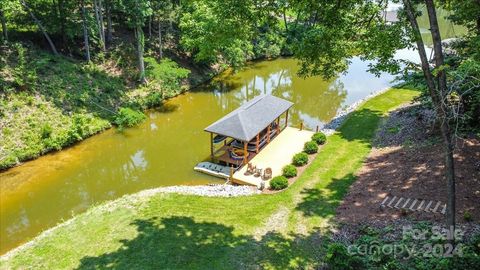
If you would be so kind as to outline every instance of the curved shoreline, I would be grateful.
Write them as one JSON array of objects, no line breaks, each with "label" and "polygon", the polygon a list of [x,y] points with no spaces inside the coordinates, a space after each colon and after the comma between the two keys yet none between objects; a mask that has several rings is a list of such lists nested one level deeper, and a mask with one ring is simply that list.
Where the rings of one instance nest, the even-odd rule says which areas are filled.
[{"label": "curved shoreline", "polygon": [[[76,220],[79,216],[88,214],[93,211],[112,211],[121,206],[127,207],[129,205],[151,197],[160,193],[172,193],[177,194],[210,197],[228,197],[249,196],[262,193],[258,189],[247,186],[235,186],[227,184],[222,184],[218,185],[208,185],[186,186],[185,185],[161,187],[143,190],[133,194],[128,194],[114,200],[107,201],[99,205],[90,207],[88,210],[75,216],[64,222],[58,224],[44,231],[29,241],[11,250],[0,256],[0,260],[7,260],[19,252],[33,245],[38,241],[48,236],[56,229],[66,226]],[[354,111],[366,101],[386,92],[393,89],[390,87],[372,92],[371,94],[355,102],[343,110],[339,111],[335,117],[320,130],[327,135],[332,135],[341,125],[347,119],[348,115]]]}]

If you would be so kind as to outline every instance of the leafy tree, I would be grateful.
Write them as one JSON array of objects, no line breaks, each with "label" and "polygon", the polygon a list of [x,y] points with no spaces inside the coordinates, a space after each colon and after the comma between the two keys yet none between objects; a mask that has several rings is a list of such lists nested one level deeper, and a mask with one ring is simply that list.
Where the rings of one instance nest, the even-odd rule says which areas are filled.
[{"label": "leafy tree", "polygon": [[252,55],[252,48],[251,41],[253,30],[250,21],[254,19],[253,10],[253,0],[241,1],[229,0],[225,1],[215,0],[192,0],[184,4],[183,11],[180,20],[180,27],[182,34],[180,42],[185,49],[193,54],[196,60],[200,62],[211,63],[223,61],[233,66],[238,66],[244,63],[248,57]]},{"label": "leafy tree", "polygon": [[478,36],[480,33],[480,1],[476,0],[441,0],[440,3],[442,7],[448,10],[452,11],[450,18],[454,23],[466,26],[471,30],[476,31]]},{"label": "leafy tree", "polygon": [[150,1],[146,0],[122,0],[121,3],[122,10],[126,16],[127,21],[128,25],[134,29],[137,46],[137,53],[139,73],[139,80],[142,84],[146,82],[145,75],[144,52],[144,33],[142,27],[144,27],[146,20],[153,12],[150,6]]},{"label": "leafy tree", "polygon": [[[447,225],[455,227],[455,180],[453,154],[453,148],[448,101],[447,76],[448,68],[445,64],[443,51],[436,13],[435,5],[433,0],[418,1],[402,0],[403,8],[400,13],[401,20],[397,22],[387,22],[382,15],[389,1],[363,1],[359,0],[325,1],[295,0],[294,6],[305,10],[313,20],[305,24],[305,30],[299,38],[295,47],[295,54],[301,61],[301,70],[304,75],[320,74],[329,79],[340,72],[345,72],[351,58],[358,55],[365,59],[377,61],[371,67],[370,71],[377,73],[381,71],[396,73],[406,68],[420,68],[423,72],[427,87],[439,121],[444,145],[445,165],[445,173],[448,189]],[[417,21],[419,14],[416,4],[421,2],[426,5],[430,24],[430,30],[433,40],[434,60],[435,64],[433,68],[430,67],[422,38]],[[395,52],[399,49],[411,47],[414,43],[421,60],[420,66],[414,63],[402,61],[394,58]]]},{"label": "leafy tree", "polygon": [[2,37],[5,43],[8,42],[8,31],[7,26],[6,19],[4,11],[4,7],[5,1],[0,1],[0,21],[2,28]]},{"label": "leafy tree", "polygon": [[20,2],[27,13],[29,13],[31,17],[43,34],[45,38],[48,42],[52,51],[55,55],[58,55],[57,49],[52,40],[47,32],[47,31],[41,22],[35,15],[29,5],[26,1],[27,0],[20,0]]}]

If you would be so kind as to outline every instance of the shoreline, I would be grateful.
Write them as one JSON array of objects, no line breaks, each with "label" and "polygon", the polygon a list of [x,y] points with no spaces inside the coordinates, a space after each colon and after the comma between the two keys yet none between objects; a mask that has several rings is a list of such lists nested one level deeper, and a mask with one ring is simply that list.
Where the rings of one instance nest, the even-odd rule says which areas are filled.
[{"label": "shoreline", "polygon": [[[85,215],[94,211],[112,211],[121,206],[129,207],[129,205],[149,198],[160,193],[169,194],[176,194],[193,196],[214,197],[220,197],[227,198],[231,197],[248,196],[263,194],[257,188],[248,186],[234,186],[226,183],[215,185],[200,185],[188,186],[182,185],[161,187],[143,190],[132,194],[128,194],[114,200],[108,201],[96,206],[93,206],[84,212],[77,215],[42,232],[35,237],[21,245],[10,250],[0,256],[0,260],[7,260],[17,253],[33,245],[37,241],[46,237],[56,229],[66,226],[74,221],[81,215]],[[350,113],[354,111],[366,101],[393,89],[391,86],[374,92],[337,113],[335,117],[320,130],[328,136],[333,134],[347,118]]]}]

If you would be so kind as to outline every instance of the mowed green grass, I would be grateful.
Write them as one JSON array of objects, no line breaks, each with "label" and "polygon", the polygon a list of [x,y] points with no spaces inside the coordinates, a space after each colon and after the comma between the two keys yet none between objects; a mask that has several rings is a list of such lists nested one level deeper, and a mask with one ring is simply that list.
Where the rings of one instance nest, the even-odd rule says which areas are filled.
[{"label": "mowed green grass", "polygon": [[276,194],[231,198],[211,198],[173,194],[157,194],[149,197],[129,196],[95,207],[76,217],[67,224],[56,228],[47,235],[36,240],[29,246],[0,261],[0,269],[73,269],[241,269],[258,268],[283,269],[299,267],[312,268],[321,263],[328,237],[323,228],[331,224],[337,207],[355,179],[355,174],[371,149],[371,140],[379,123],[388,111],[414,98],[419,92],[403,89],[393,89],[368,101],[349,117],[337,133],[328,137],[328,141],[316,158],[295,183],[285,191]]}]

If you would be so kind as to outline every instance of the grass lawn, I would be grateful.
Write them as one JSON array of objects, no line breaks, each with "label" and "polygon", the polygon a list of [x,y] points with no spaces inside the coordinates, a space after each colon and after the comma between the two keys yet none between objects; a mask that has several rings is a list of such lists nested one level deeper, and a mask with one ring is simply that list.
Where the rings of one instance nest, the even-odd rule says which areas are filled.
[{"label": "grass lawn", "polygon": [[288,190],[275,194],[233,198],[211,198],[173,194],[158,194],[151,196],[128,196],[93,208],[38,239],[30,246],[0,261],[0,268],[69,269],[148,269],[152,268],[173,269],[224,269],[267,268],[285,269],[299,266],[313,268],[321,263],[328,237],[328,229],[336,208],[355,179],[355,174],[371,149],[370,141],[382,117],[390,110],[418,95],[416,91],[401,89],[393,89],[368,101],[350,116],[338,132],[328,138],[328,142],[310,165],[295,183]]}]

